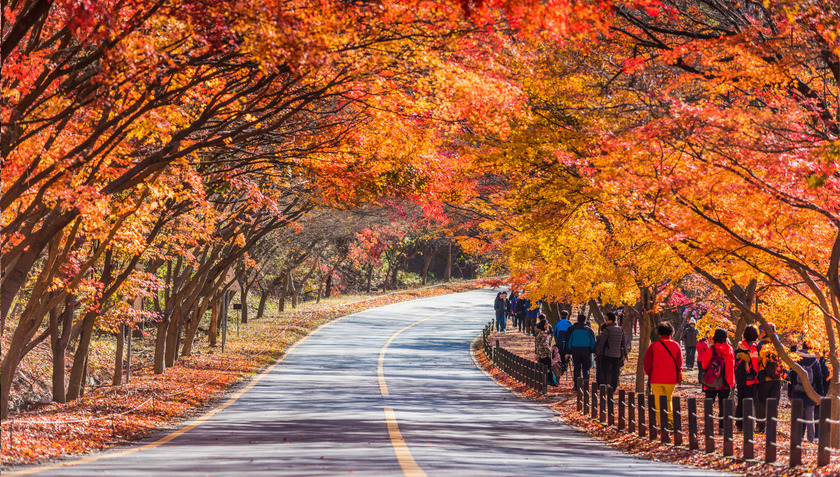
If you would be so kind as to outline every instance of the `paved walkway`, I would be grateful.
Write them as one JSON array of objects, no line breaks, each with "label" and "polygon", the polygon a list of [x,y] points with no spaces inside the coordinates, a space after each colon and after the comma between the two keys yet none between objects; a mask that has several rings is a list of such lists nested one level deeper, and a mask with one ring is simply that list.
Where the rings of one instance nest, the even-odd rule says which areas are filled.
[{"label": "paved walkway", "polygon": [[483,290],[394,304],[360,313],[333,323],[310,336],[234,403],[168,442],[98,454],[77,465],[44,468],[35,475],[241,476],[274,475],[456,476],[473,475],[599,475],[622,476],[668,475],[695,476],[719,474],[672,465],[651,462],[624,455],[558,422],[546,406],[521,401],[477,369],[470,356],[469,344],[492,316],[493,291]]}]

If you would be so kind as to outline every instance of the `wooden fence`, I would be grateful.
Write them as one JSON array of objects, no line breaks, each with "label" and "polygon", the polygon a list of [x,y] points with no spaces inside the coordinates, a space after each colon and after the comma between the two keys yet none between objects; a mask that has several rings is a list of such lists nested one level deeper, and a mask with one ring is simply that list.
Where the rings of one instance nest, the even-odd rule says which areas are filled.
[{"label": "wooden fence", "polygon": [[543,394],[547,394],[548,388],[549,376],[550,368],[541,363],[532,361],[524,358],[501,347],[496,339],[495,346],[491,346],[489,340],[493,327],[493,322],[490,322],[484,329],[482,335],[482,344],[485,355],[503,372],[515,380],[521,382],[536,392]]},{"label": "wooden fence", "polygon": [[[779,425],[789,423],[778,418],[778,400],[773,398],[767,400],[766,417],[759,419],[754,412],[754,401],[750,397],[744,400],[742,417],[734,417],[734,399],[724,399],[722,416],[714,415],[714,399],[702,399],[702,409],[698,411],[698,398],[685,399],[685,409],[681,397],[672,397],[673,416],[669,423],[666,396],[659,396],[659,402],[655,403],[655,395],[630,392],[620,388],[616,394],[608,385],[598,386],[579,379],[575,408],[582,414],[609,426],[653,440],[659,439],[661,443],[687,447],[691,450],[698,450],[702,447],[703,451],[710,454],[720,450],[724,457],[739,457],[744,460],[756,460],[755,450],[756,438],[755,427],[757,423],[764,423],[764,462],[769,464],[777,462],[778,434]],[[802,426],[809,423],[818,425],[817,466],[830,464],[832,454],[840,451],[829,446],[832,426],[840,425],[840,421],[831,419],[832,398],[821,399],[819,418],[811,421],[803,420],[803,400],[796,399],[791,402],[789,465],[793,467],[802,464]],[[735,456],[735,439],[733,427],[742,422],[742,444],[740,456]],[[722,437],[719,450],[715,428]],[[687,419],[688,429],[684,435],[683,418]],[[702,436],[698,431],[700,421],[704,423]]]},{"label": "wooden fence", "polygon": [[[839,454],[840,450],[830,446],[832,428],[840,425],[840,420],[830,420],[832,406],[840,403],[827,397],[821,399],[818,418],[810,421],[803,418],[803,401],[798,399],[791,400],[791,417],[789,421],[778,419],[779,401],[773,398],[767,400],[765,418],[757,418],[753,399],[744,399],[743,417],[734,417],[734,399],[724,399],[721,416],[714,413],[714,399],[687,398],[683,408],[683,400],[676,396],[672,397],[673,416],[668,415],[666,396],[660,396],[660,403],[655,403],[654,395],[627,391],[621,388],[615,393],[609,386],[586,382],[581,377],[577,385],[576,410],[583,415],[617,429],[666,444],[686,447],[691,450],[699,450],[711,454],[720,450],[723,456],[752,461],[758,460],[756,453],[756,424],[764,424],[764,462],[770,464],[777,463],[778,433],[780,425],[790,425],[789,466],[794,467],[802,464],[803,452],[802,443],[803,425],[812,424],[818,425],[817,467],[828,465],[833,454]],[[494,327],[492,320],[482,331],[482,344],[485,355],[504,373],[539,393],[546,394],[549,378],[549,368],[542,364],[528,360],[500,347],[497,339],[493,347],[489,341]],[[739,422],[742,428],[741,456],[735,456],[735,442],[734,428]],[[700,422],[704,423],[702,433],[698,431]],[[684,428],[683,419],[687,420],[687,432]]]}]

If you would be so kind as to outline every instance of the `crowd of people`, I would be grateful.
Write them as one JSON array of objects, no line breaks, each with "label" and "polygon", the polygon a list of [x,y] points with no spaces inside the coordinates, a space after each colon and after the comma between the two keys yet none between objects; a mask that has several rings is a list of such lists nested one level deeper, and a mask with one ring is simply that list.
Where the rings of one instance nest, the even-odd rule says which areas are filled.
[{"label": "crowd of people", "polygon": [[[735,414],[737,428],[741,429],[745,398],[752,398],[755,405],[758,432],[763,432],[768,398],[780,399],[783,386],[786,382],[789,399],[802,399],[804,406],[804,419],[813,420],[820,404],[809,397],[798,374],[788,370],[771,343],[771,337],[777,332],[772,322],[765,327],[746,326],[741,341],[734,349],[730,342],[730,335],[725,329],[717,328],[708,336],[701,336],[694,317],[685,322],[679,342],[673,339],[675,329],[666,321],[657,326],[658,340],[651,343],[644,354],[644,368],[657,411],[661,395],[666,398],[668,416],[672,415],[672,397],[676,387],[684,381],[683,371],[698,368],[698,381],[705,397],[717,401],[719,416],[723,414],[723,401],[732,396],[736,403]],[[506,292],[499,292],[495,300],[496,332],[505,334],[508,320],[517,331],[533,336],[537,360],[547,366],[550,383],[557,385],[559,377],[566,373],[571,359],[573,387],[576,391],[580,378],[589,383],[591,368],[596,367],[595,382],[618,389],[621,370],[629,353],[631,339],[620,326],[621,316],[609,311],[596,336],[586,315],[578,314],[572,324],[569,311],[561,310],[558,321],[552,326],[541,311],[541,304],[513,294],[509,298]],[[799,365],[805,370],[814,391],[823,396],[827,394],[830,375],[826,360],[815,351],[812,344],[806,341],[791,350]],[[810,443],[816,439],[815,424],[807,423],[803,431]]]}]

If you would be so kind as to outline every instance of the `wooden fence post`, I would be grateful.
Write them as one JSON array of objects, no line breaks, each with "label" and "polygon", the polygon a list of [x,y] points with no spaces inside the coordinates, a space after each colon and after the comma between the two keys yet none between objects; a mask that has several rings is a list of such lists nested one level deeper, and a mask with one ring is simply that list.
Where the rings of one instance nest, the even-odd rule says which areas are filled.
[{"label": "wooden fence post", "polygon": [[628,432],[635,433],[636,429],[636,420],[635,397],[635,392],[628,392],[628,407],[627,411],[628,421]]},{"label": "wooden fence post", "polygon": [[612,427],[615,426],[615,407],[614,392],[611,386],[607,385],[606,387],[607,397],[607,413],[608,425]]},{"label": "wooden fence post", "polygon": [[585,412],[587,411],[583,411],[583,396],[582,389],[583,381],[582,377],[577,379],[576,394],[576,409],[578,413]]},{"label": "wooden fence post", "polygon": [[673,395],[672,399],[673,415],[673,442],[675,446],[681,446],[683,443],[681,405],[681,401],[679,397]]},{"label": "wooden fence post", "polygon": [[593,382],[591,384],[591,395],[592,399],[591,406],[591,419],[596,420],[598,416],[598,388],[597,383]]},{"label": "wooden fence post", "polygon": [[620,389],[618,393],[618,417],[617,426],[618,430],[624,430],[626,426],[625,417],[625,403],[626,395],[624,389]]},{"label": "wooden fence post", "polygon": [[829,421],[831,415],[832,405],[832,399],[829,397],[823,397],[820,402],[819,423],[819,438],[817,458],[817,466],[821,467],[829,464],[831,459],[831,452],[828,450],[830,441],[831,432],[831,424]]},{"label": "wooden fence post", "polygon": [[599,422],[603,423],[607,423],[607,386],[603,384],[599,386],[600,399],[599,410]]},{"label": "wooden fence post", "polygon": [[648,437],[650,441],[656,440],[657,436],[656,427],[656,405],[655,396],[652,394],[648,394],[647,398],[648,416]]},{"label": "wooden fence post", "polygon": [[583,396],[583,409],[582,414],[585,416],[589,414],[590,410],[590,399],[589,390],[587,385],[588,383],[581,377],[578,382],[578,392],[581,392]]},{"label": "wooden fence post", "polygon": [[724,411],[723,448],[723,457],[729,457],[734,455],[733,428],[733,400],[729,398],[724,400]]},{"label": "wooden fence post", "polygon": [[742,426],[743,434],[743,460],[752,460],[755,458],[754,445],[754,429],[755,425],[754,416],[754,406],[752,398],[746,398],[743,402]]},{"label": "wooden fence post", "polygon": [[705,447],[705,452],[709,454],[714,453],[715,447],[714,432],[715,424],[715,420],[713,417],[713,410],[714,400],[707,397],[704,401],[704,425]]},{"label": "wooden fence post", "polygon": [[638,403],[637,401],[638,415],[638,433],[639,437],[645,437],[646,433],[645,416],[646,412],[645,401],[645,397],[644,393],[637,393]]},{"label": "wooden fence post", "polygon": [[668,416],[668,405],[667,403],[668,399],[666,395],[659,395],[659,407],[660,437],[661,443],[666,444],[671,442],[670,435],[668,428],[669,417]]},{"label": "wooden fence post", "polygon": [[697,402],[696,398],[692,397],[687,399],[688,436],[688,444],[689,450],[697,450],[699,446],[697,419]]},{"label": "wooden fence post", "polygon": [[801,421],[803,414],[803,401],[800,399],[793,399],[791,402],[791,414],[790,437],[790,441],[789,464],[791,468],[802,464],[802,450],[801,446],[802,434],[802,425]]},{"label": "wooden fence post", "polygon": [[776,440],[777,432],[778,402],[777,398],[768,398],[767,400],[765,418],[766,419],[765,426],[765,463],[774,463],[777,459],[777,444]]}]

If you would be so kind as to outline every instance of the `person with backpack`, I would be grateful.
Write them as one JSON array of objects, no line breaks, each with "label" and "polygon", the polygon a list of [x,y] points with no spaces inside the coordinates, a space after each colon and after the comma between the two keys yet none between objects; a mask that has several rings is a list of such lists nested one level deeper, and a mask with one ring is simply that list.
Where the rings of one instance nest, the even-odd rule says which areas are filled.
[{"label": "person with backpack", "polygon": [[595,347],[595,338],[594,333],[589,325],[585,314],[578,314],[576,323],[571,326],[568,333],[568,338],[567,345],[572,357],[573,364],[574,390],[577,391],[578,379],[582,377],[588,383],[590,376],[590,369],[592,365],[591,357]]},{"label": "person with backpack", "polygon": [[670,323],[665,322],[658,325],[657,330],[660,339],[650,344],[644,355],[644,372],[648,376],[652,394],[655,396],[654,404],[658,421],[659,419],[659,406],[660,396],[665,396],[670,425],[673,413],[672,398],[675,387],[682,382],[683,355],[681,346],[671,338],[674,330]]},{"label": "person with backpack", "polygon": [[774,398],[778,401],[781,396],[781,385],[786,373],[786,368],[774,347],[769,336],[775,333],[775,324],[769,322],[766,326],[762,326],[760,330],[760,339],[757,345],[759,352],[759,363],[758,382],[756,392],[756,417],[759,419],[756,423],[756,430],[763,433],[766,425],[760,419],[766,419],[767,399]]},{"label": "person with backpack", "polygon": [[[708,352],[703,355],[701,365],[704,370],[703,391],[707,399],[718,399],[719,416],[723,416],[723,401],[729,397],[731,390],[735,384],[735,377],[734,373],[735,363],[734,352],[728,341],[728,335],[725,329],[717,328],[713,335],[713,344]],[[723,427],[722,419],[718,426]]]},{"label": "person with backpack", "polygon": [[498,333],[505,333],[506,327],[507,305],[506,292],[503,291],[498,293],[494,303],[496,331]]},{"label": "person with backpack", "polygon": [[566,369],[568,346],[567,348],[568,334],[569,330],[572,325],[568,318],[569,312],[565,310],[560,312],[560,320],[553,326],[553,334],[557,351],[559,355],[559,365],[560,375],[565,374]]},{"label": "person with backpack", "polygon": [[606,323],[600,330],[595,346],[596,355],[598,360],[597,381],[599,385],[606,384],[610,386],[613,390],[618,389],[618,385],[621,367],[629,351],[629,344],[622,328],[617,325],[616,320],[616,315],[609,311],[606,315]]},{"label": "person with backpack", "polygon": [[697,345],[699,332],[696,327],[696,320],[692,318],[688,321],[688,325],[684,330],[681,340],[683,343],[685,348],[686,368],[690,370],[694,368],[696,348]]},{"label": "person with backpack", "polygon": [[[812,387],[819,395],[825,395],[825,391],[823,388],[824,380],[818,359],[815,354],[811,353],[811,343],[804,342],[799,352],[799,358],[797,362],[805,371]],[[800,377],[797,373],[791,371],[788,393],[790,399],[801,399],[803,402],[803,418],[807,421],[813,421],[817,403],[810,398],[807,393]],[[809,423],[805,425],[808,441],[812,443],[816,441],[816,429],[814,423]]]},{"label": "person with backpack", "polygon": [[696,351],[696,356],[698,371],[698,382],[702,385],[704,377],[704,369],[702,365],[701,366],[703,356],[710,350],[709,340],[707,336],[703,336],[697,343],[695,347]]},{"label": "person with backpack", "polygon": [[[737,404],[734,417],[739,418],[743,418],[743,405],[744,399],[749,398],[756,400],[756,390],[758,382],[759,356],[756,340],[758,339],[758,330],[752,325],[746,327],[743,333],[743,339],[735,352],[735,374],[737,393]],[[735,425],[740,431],[743,427],[743,420],[738,420]]]},{"label": "person with backpack", "polygon": [[535,352],[538,362],[545,365],[548,369],[547,374],[549,383],[555,385],[558,383],[551,370],[551,343],[552,335],[549,330],[550,329],[544,314],[540,314],[534,331],[535,347]]}]

